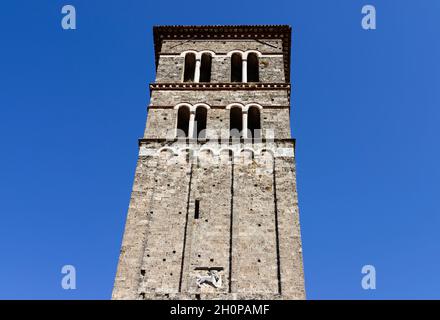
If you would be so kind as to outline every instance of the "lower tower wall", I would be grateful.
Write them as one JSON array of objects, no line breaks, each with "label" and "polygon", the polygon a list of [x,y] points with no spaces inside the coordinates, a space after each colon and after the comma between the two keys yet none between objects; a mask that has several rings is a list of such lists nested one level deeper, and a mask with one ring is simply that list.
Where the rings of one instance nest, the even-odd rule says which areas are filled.
[{"label": "lower tower wall", "polygon": [[[152,140],[142,142],[128,215],[119,265],[112,299],[305,299],[304,284],[293,150],[292,140],[268,144],[221,147],[217,145],[193,146],[184,145],[172,146]],[[197,279],[208,278],[213,270],[222,280],[218,286],[197,283]]]}]

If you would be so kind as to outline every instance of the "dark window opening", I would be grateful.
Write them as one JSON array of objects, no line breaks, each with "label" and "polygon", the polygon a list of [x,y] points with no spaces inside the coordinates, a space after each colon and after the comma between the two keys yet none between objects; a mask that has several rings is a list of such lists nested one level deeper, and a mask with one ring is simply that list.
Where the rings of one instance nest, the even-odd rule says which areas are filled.
[{"label": "dark window opening", "polygon": [[194,53],[187,53],[185,57],[184,74],[184,82],[193,82],[194,80],[195,70],[196,62],[196,58]]},{"label": "dark window opening", "polygon": [[203,107],[198,107],[196,110],[195,120],[195,124],[194,124],[196,129],[195,131],[197,135],[196,136],[197,139],[204,139],[206,138],[206,134],[207,114],[207,109]]},{"label": "dark window opening", "polygon": [[253,53],[248,54],[247,63],[247,81],[250,82],[259,82],[259,62],[257,54]]},{"label": "dark window opening", "polygon": [[231,82],[242,82],[242,59],[241,54],[238,53],[234,53],[231,57]]},{"label": "dark window opening", "polygon": [[250,135],[249,138],[256,139],[261,138],[261,129],[260,110],[256,107],[250,107],[248,111],[248,131],[250,131]]},{"label": "dark window opening", "polygon": [[230,111],[230,136],[234,138],[238,138],[241,136],[242,128],[242,112],[241,108],[237,107],[232,107]]},{"label": "dark window opening", "polygon": [[188,137],[189,125],[190,115],[190,111],[188,107],[186,106],[181,106],[178,111],[177,132],[177,136],[180,137]]},{"label": "dark window opening", "polygon": [[195,210],[194,219],[199,219],[200,212],[199,211],[199,206],[200,202],[201,201],[197,200],[195,202]]},{"label": "dark window opening", "polygon": [[229,162],[232,162],[233,161],[233,157],[234,155],[232,150],[229,150],[228,154],[229,158],[228,157]]},{"label": "dark window opening", "polygon": [[201,58],[200,73],[200,82],[210,82],[211,80],[211,72],[212,58],[210,54],[206,53],[204,53]]},{"label": "dark window opening", "polygon": [[192,156],[191,150],[187,150],[189,151],[185,152],[185,159],[186,163],[189,163],[191,159],[191,154]]}]

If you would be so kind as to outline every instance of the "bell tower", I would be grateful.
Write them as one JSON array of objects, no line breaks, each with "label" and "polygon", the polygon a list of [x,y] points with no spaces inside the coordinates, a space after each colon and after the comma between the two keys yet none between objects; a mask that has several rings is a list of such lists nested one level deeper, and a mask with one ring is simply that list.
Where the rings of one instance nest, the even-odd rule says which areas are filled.
[{"label": "bell tower", "polygon": [[304,280],[296,183],[295,154],[295,141],[290,135],[290,62],[291,28],[285,25],[270,26],[161,26],[153,28],[156,64],[156,81],[150,85],[150,101],[144,137],[139,140],[139,154],[112,299],[305,299]]}]

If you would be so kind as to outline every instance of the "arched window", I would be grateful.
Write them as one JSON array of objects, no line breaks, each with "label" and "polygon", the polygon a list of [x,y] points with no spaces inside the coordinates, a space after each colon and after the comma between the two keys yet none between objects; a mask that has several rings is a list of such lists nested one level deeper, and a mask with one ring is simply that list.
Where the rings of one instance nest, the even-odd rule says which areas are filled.
[{"label": "arched window", "polygon": [[184,75],[184,82],[192,82],[194,81],[196,62],[196,58],[194,53],[187,53],[185,56]]},{"label": "arched window", "polygon": [[247,62],[247,81],[250,82],[259,82],[259,61],[258,57],[256,53],[251,53],[248,55]]},{"label": "arched window", "polygon": [[248,113],[248,122],[247,127],[249,132],[250,130],[250,134],[249,138],[256,139],[261,138],[261,128],[260,111],[257,107],[253,106],[249,108]]},{"label": "arched window", "polygon": [[241,135],[243,122],[242,124],[242,111],[240,107],[232,107],[230,110],[230,137],[239,138]]},{"label": "arched window", "polygon": [[194,123],[196,136],[195,138],[199,139],[205,139],[206,137],[206,133],[207,113],[207,109],[204,107],[199,107],[196,109],[195,120],[195,125]]},{"label": "arched window", "polygon": [[242,82],[242,57],[240,53],[233,53],[231,57],[231,82]]},{"label": "arched window", "polygon": [[188,137],[190,115],[190,112],[189,107],[185,106],[181,106],[178,110],[177,129],[177,136],[180,137]]},{"label": "arched window", "polygon": [[208,53],[203,53],[201,58],[200,71],[200,82],[210,82],[211,80],[211,72],[212,58],[210,54]]}]

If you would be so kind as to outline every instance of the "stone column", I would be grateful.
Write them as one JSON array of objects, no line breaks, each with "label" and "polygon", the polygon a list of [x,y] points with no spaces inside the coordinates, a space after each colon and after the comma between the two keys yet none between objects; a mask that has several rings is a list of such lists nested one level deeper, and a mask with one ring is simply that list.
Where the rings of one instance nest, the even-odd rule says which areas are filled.
[{"label": "stone column", "polygon": [[188,138],[194,138],[194,132],[195,116],[195,111],[190,111],[189,130],[188,128]]},{"label": "stone column", "polygon": [[197,83],[200,81],[200,72],[201,62],[201,58],[199,57],[196,58],[195,73],[194,78],[194,82]]},{"label": "stone column", "polygon": [[241,82],[247,82],[247,59],[243,59],[242,62],[241,80]]},{"label": "stone column", "polygon": [[242,81],[243,83],[247,83],[247,59],[243,59],[242,62]]},{"label": "stone column", "polygon": [[247,111],[242,111],[242,126],[243,138],[246,139],[247,139],[248,135],[248,128],[247,124],[248,120],[248,111],[246,110]]}]

